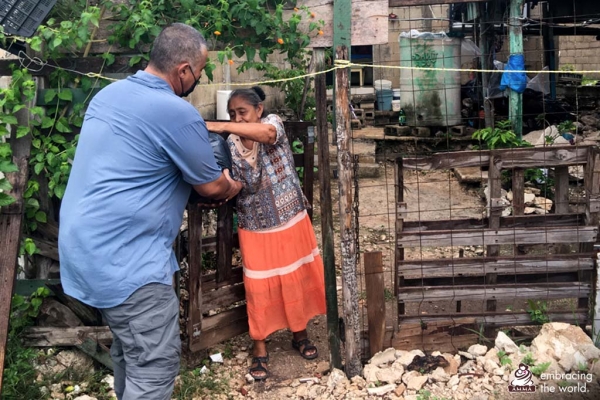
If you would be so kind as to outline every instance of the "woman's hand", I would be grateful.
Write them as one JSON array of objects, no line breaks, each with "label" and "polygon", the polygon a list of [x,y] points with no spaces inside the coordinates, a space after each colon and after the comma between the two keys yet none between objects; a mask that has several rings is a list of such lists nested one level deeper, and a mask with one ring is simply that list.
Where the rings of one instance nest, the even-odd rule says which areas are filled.
[{"label": "woman's hand", "polygon": [[207,130],[216,133],[222,133],[226,132],[226,125],[229,123],[223,122],[206,122]]}]

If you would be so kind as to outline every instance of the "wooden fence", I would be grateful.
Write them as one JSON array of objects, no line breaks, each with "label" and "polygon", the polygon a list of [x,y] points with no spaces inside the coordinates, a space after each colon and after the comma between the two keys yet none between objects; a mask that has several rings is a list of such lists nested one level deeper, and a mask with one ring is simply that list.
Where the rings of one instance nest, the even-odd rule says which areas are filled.
[{"label": "wooden fence", "polygon": [[[398,304],[398,329],[392,341],[395,348],[451,351],[476,343],[480,335],[493,332],[494,327],[532,325],[531,317],[523,302],[540,301],[549,306],[542,314],[551,320],[584,325],[590,322],[591,315],[590,298],[595,299],[595,258],[593,246],[598,237],[598,213],[600,209],[600,150],[596,147],[569,146],[443,153],[421,158],[398,158],[397,163],[397,191],[395,285]],[[457,167],[488,167],[489,200],[487,218],[406,221],[408,206],[404,201],[404,171],[448,170]],[[554,168],[554,212],[546,215],[524,215],[524,170],[528,168]],[[482,257],[405,260],[405,249],[446,246],[484,246],[486,254]],[[582,165],[584,169],[585,207],[582,213],[569,213],[569,166]],[[502,210],[507,206],[500,201],[502,170],[512,170],[513,215],[502,218]],[[543,250],[540,254],[520,254],[518,245],[553,245],[553,254]],[[450,312],[422,311],[422,305],[433,305],[437,302],[450,303]],[[522,306],[514,310],[497,310],[497,302],[514,301]],[[571,307],[555,307],[554,299],[570,299]],[[461,307],[468,300],[470,307]]]},{"label": "wooden fence", "polygon": [[[241,266],[232,265],[233,249],[238,246],[237,233],[234,233],[233,204],[229,203],[218,208],[216,237],[202,238],[202,211],[198,205],[189,205],[188,210],[189,244],[187,289],[189,297],[184,317],[187,321],[185,347],[188,352],[189,364],[195,363],[195,354],[200,351],[244,332],[248,330],[246,307],[244,302],[245,296]],[[293,155],[296,168],[302,168],[301,181],[304,193],[311,205],[313,201],[314,161],[314,128],[310,123],[300,122],[284,122],[290,144],[299,139],[303,145],[303,153]],[[217,268],[215,272],[202,275],[203,255],[208,252],[216,252]],[[312,210],[308,211],[312,219]]]}]

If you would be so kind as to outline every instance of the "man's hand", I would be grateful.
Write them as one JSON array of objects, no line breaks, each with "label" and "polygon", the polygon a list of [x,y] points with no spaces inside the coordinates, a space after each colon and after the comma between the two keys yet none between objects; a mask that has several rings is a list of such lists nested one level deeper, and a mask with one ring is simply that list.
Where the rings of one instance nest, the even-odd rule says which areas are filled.
[{"label": "man's hand", "polygon": [[241,182],[233,180],[230,175],[230,173],[228,169],[224,169],[223,172],[228,182],[230,183],[231,187],[226,196],[225,201],[227,201],[232,198],[236,196],[243,188],[243,186]]}]

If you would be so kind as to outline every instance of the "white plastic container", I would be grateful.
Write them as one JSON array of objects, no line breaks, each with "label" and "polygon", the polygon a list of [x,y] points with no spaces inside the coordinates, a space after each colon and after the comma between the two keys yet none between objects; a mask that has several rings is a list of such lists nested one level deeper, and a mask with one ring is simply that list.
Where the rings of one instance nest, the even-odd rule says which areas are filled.
[{"label": "white plastic container", "polygon": [[230,90],[217,90],[216,117],[217,120],[230,120],[229,113],[228,115],[227,105],[230,95],[232,91]]},{"label": "white plastic container", "polygon": [[394,88],[393,91],[393,100],[400,100],[401,98],[401,89],[399,88]]},{"label": "white plastic container", "polygon": [[392,100],[392,111],[400,111],[401,107],[401,102],[398,98],[397,100]]},{"label": "white plastic container", "polygon": [[374,86],[375,90],[391,90],[392,88],[392,82],[388,80],[375,80],[373,83],[373,88]]}]

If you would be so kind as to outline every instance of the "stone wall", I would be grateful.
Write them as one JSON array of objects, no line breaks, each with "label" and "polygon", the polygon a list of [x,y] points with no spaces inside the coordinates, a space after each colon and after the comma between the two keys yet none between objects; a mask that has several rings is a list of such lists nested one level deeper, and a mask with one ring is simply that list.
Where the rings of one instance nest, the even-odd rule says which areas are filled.
[{"label": "stone wall", "polygon": [[[572,65],[577,71],[586,70],[600,70],[600,41],[596,40],[594,36],[563,36],[559,38],[559,68],[568,65]],[[600,79],[600,74],[585,74],[586,77]]]}]

